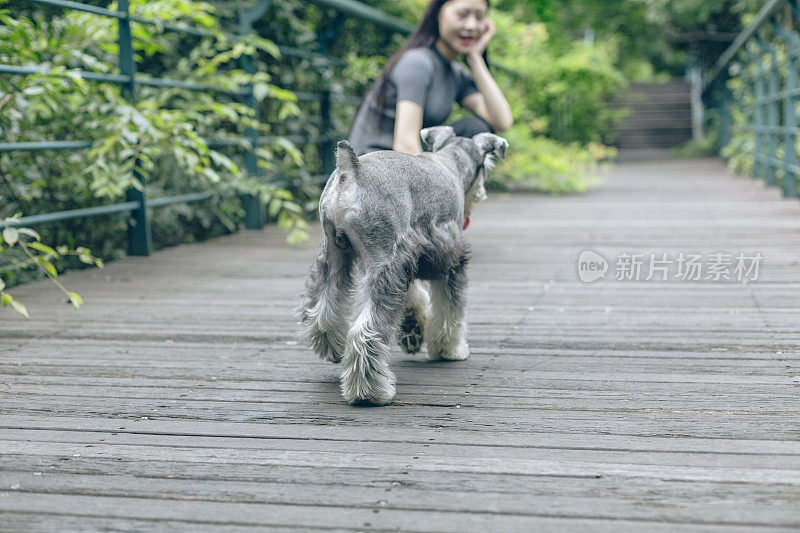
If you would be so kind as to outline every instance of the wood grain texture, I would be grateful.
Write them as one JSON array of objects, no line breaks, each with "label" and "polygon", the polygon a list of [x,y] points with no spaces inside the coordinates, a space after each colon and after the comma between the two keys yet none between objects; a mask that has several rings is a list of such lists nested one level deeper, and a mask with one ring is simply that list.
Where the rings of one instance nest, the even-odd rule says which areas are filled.
[{"label": "wood grain texture", "polygon": [[[587,194],[560,196],[495,194],[477,209],[466,237],[472,244],[469,315],[470,360],[436,364],[395,351],[392,366],[398,377],[396,402],[384,408],[351,408],[338,395],[338,367],[320,361],[298,341],[294,305],[315,251],[319,230],[312,228],[312,242],[291,248],[274,226],[162,251],[149,258],[127,258],[101,269],[66,274],[63,282],[87,301],[77,314],[44,282],[15,290],[34,317],[28,321],[3,309],[0,322],[0,530],[297,531],[791,531],[800,528],[800,206],[758,183],[730,175],[715,159],[626,163],[605,171],[603,186]],[[762,253],[760,279],[747,283],[708,280],[616,281],[612,273],[591,285],[578,280],[577,257],[589,248],[612,261],[619,253]]]}]

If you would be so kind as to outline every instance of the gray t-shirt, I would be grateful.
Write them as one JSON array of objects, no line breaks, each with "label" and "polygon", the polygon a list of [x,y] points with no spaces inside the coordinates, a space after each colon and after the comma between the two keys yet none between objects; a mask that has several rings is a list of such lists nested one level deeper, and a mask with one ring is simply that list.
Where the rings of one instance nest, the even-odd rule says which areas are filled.
[{"label": "gray t-shirt", "polygon": [[434,46],[429,48],[418,48],[407,51],[396,63],[386,83],[382,109],[377,109],[377,83],[373,84],[353,124],[349,139],[358,155],[377,150],[391,150],[393,145],[396,105],[398,100],[408,100],[418,103],[423,109],[423,128],[442,125],[450,115],[454,101],[462,104],[465,97],[478,90],[466,67],[456,61],[450,62]]}]

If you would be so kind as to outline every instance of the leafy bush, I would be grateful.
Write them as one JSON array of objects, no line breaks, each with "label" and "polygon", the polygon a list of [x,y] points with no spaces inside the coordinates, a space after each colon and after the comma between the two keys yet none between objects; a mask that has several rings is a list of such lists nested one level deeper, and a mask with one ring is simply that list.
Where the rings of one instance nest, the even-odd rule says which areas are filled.
[{"label": "leafy bush", "polygon": [[[118,47],[116,24],[103,17],[79,12],[42,9],[12,15],[8,8],[0,11],[0,63],[24,66],[33,64],[45,66],[49,73],[24,76],[0,75],[0,137],[9,142],[89,139],[93,144],[89,151],[37,151],[0,154],[0,218],[21,211],[28,215],[122,201],[126,189],[143,187],[137,176],[144,178],[149,198],[199,191],[211,191],[212,199],[189,206],[177,205],[152,210],[156,247],[215,235],[240,228],[244,216],[240,196],[246,193],[261,198],[287,232],[291,243],[306,239],[305,205],[299,205],[288,189],[268,185],[269,180],[304,165],[303,153],[285,138],[253,150],[267,178],[250,177],[243,169],[242,146],[214,148],[208,140],[242,135],[248,127],[259,136],[273,134],[265,123],[256,120],[253,110],[225,92],[200,92],[183,89],[139,87],[134,101],[114,84],[84,80],[76,69],[105,74],[116,72]],[[211,4],[179,0],[133,1],[130,8],[141,16],[203,28],[214,33],[216,38],[187,37],[162,31],[157,25],[132,24],[137,69],[155,75],[214,86],[224,91],[237,91],[243,84],[251,84],[261,107],[271,106],[284,120],[300,114],[294,94],[272,83],[269,73],[247,74],[236,67],[241,56],[272,57],[280,55],[272,41],[251,36],[233,43],[218,28]],[[119,215],[39,227],[48,242],[59,242],[72,249],[82,242],[106,259],[120,256],[122,251],[126,219]],[[0,271],[10,283],[18,279],[19,268],[8,268],[20,259],[7,251],[0,256]],[[78,259],[60,263],[63,267],[79,265]]]},{"label": "leafy bush", "polygon": [[624,110],[610,108],[609,102],[625,89],[627,84],[623,75],[614,67],[616,48],[612,41],[586,45],[581,41],[556,46],[551,40],[545,26],[540,23],[523,24],[508,14],[500,12],[491,14],[499,30],[491,45],[498,63],[517,73],[516,77],[504,77],[504,88],[509,87],[509,98],[512,108],[523,121],[533,123],[534,131],[542,133],[555,140],[566,143],[608,142],[614,139],[612,122],[624,116]]},{"label": "leafy bush", "polygon": [[541,135],[532,135],[526,124],[516,124],[510,130],[504,133],[509,142],[508,158],[493,172],[487,185],[491,188],[503,190],[525,190],[552,193],[584,192],[599,185],[600,181],[598,174],[600,161],[615,156],[615,149],[592,142],[585,146],[578,143],[565,144]]}]

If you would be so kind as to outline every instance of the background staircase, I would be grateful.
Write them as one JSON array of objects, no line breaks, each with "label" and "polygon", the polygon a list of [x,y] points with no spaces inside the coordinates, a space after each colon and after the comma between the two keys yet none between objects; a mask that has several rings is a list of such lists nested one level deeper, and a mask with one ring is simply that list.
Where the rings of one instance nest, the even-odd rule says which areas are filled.
[{"label": "background staircase", "polygon": [[684,80],[677,80],[664,83],[632,83],[629,92],[613,104],[619,107],[629,107],[630,115],[617,123],[618,135],[615,145],[620,151],[620,159],[630,160],[635,159],[647,159],[654,156],[669,156],[669,149],[689,141],[692,137],[690,95],[689,83]]}]

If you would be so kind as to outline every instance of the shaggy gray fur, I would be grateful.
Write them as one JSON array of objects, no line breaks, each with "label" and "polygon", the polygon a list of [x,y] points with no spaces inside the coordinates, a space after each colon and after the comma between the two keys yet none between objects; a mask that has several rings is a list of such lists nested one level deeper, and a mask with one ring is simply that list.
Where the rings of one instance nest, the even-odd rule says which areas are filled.
[{"label": "shaggy gray fur", "polygon": [[[421,131],[422,141],[434,152],[412,155],[389,151],[372,152],[358,158],[347,141],[339,141],[336,156],[337,167],[330,177],[321,196],[319,210],[324,234],[319,254],[308,279],[299,312],[306,340],[323,359],[344,364],[340,385],[344,397],[349,403],[388,404],[395,395],[395,378],[389,367],[390,348],[404,317],[404,303],[411,283],[419,279],[431,281],[431,312],[424,329],[430,359],[465,359],[468,354],[465,323],[468,247],[462,236],[465,195],[476,183],[490,155],[504,158],[507,141],[495,135],[483,132],[470,139],[456,136],[451,127],[436,127]],[[412,322],[418,320],[421,334],[423,311],[410,314]]]}]

